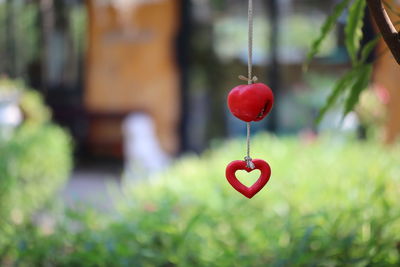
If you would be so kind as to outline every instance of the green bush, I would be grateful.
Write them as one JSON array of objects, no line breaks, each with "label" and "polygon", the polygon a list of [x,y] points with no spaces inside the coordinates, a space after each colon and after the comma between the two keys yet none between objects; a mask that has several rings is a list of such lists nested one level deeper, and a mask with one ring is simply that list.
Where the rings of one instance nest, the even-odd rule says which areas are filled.
[{"label": "green bush", "polygon": [[25,89],[21,83],[4,79],[0,81],[3,94],[9,88],[10,94],[12,90],[19,95],[19,103],[24,115],[24,122],[15,129],[9,138],[0,139],[0,256],[3,246],[9,242],[8,238],[15,232],[15,224],[21,224],[56,193],[66,181],[71,167],[71,144],[69,136],[59,127],[50,123],[50,112],[45,106],[39,93]]},{"label": "green bush", "polygon": [[113,215],[101,214],[91,211],[69,212],[64,216],[60,216],[58,225],[50,232],[32,224],[21,228],[3,259],[28,266],[255,266],[399,266],[400,262],[398,247],[400,239],[400,208],[398,204],[400,183],[399,149],[384,149],[375,144],[329,140],[322,140],[312,143],[288,138],[280,139],[260,134],[253,142],[253,155],[267,160],[272,166],[273,175],[266,188],[250,201],[233,190],[225,180],[224,171],[226,164],[232,160],[243,158],[245,149],[243,140],[230,142],[199,157],[189,156],[179,161],[170,170],[146,183],[133,185],[126,190],[118,213]]},{"label": "green bush", "polygon": [[29,213],[34,209],[40,207],[41,204],[51,196],[62,186],[68,176],[71,163],[71,155],[69,138],[59,127],[49,125],[38,127],[23,126],[17,130],[12,139],[0,145],[0,215],[2,219],[8,220],[10,216],[19,217]]}]

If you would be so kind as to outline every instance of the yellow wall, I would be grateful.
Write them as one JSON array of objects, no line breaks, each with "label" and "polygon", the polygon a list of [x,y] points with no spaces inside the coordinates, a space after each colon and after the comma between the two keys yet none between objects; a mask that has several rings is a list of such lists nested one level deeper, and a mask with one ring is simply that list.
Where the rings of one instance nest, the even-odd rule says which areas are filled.
[{"label": "yellow wall", "polygon": [[[177,126],[179,115],[179,76],[175,60],[175,39],[179,22],[179,0],[135,1],[139,4],[120,9],[112,5],[100,5],[101,1],[87,0],[89,19],[85,105],[88,111],[93,114],[119,114],[123,115],[136,111],[148,112],[154,119],[159,139],[164,150],[170,153],[175,153],[178,147],[177,136]],[[108,132],[104,130],[103,134],[96,131],[90,135],[91,139],[108,139],[103,135]],[[121,131],[111,123],[109,127],[114,128],[114,131]],[[109,129],[109,138],[113,138],[113,130]],[[102,120],[97,119],[95,129]],[[114,138],[120,138],[119,134],[115,132]]]}]

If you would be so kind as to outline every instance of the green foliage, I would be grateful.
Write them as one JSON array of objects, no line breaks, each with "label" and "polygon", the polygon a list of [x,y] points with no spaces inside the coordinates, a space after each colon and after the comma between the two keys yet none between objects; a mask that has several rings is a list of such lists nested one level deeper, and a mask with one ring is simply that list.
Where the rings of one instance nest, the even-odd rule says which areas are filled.
[{"label": "green foliage", "polygon": [[352,111],[359,100],[359,97],[362,91],[368,86],[370,78],[372,71],[372,67],[371,63],[366,65],[361,65],[360,69],[355,78],[354,84],[352,86],[348,97],[345,103],[345,106],[344,115],[346,115],[351,111]]},{"label": "green foliage", "polygon": [[[13,77],[24,77],[26,80],[30,69],[37,65],[37,61],[40,61],[40,56],[43,52],[41,36],[41,28],[40,8],[39,1],[23,0],[0,1],[0,35],[4,38],[0,38],[0,73],[6,73]],[[71,52],[73,52],[75,57],[85,52],[86,17],[87,15],[84,3],[72,3],[75,1],[64,1],[66,5],[64,9],[55,13],[55,17],[65,16],[69,25],[65,28],[69,29],[67,35],[71,38],[72,43],[69,43]],[[59,12],[65,12],[61,15]]]},{"label": "green foliage", "polygon": [[334,28],[338,19],[343,13],[346,8],[349,4],[351,0],[344,0],[342,1],[336,5],[331,15],[327,17],[326,21],[324,23],[321,27],[319,36],[314,40],[308,53],[304,68],[307,69],[309,64],[312,59],[319,51],[321,47],[323,42],[327,37],[328,35]]},{"label": "green foliage", "polygon": [[343,76],[340,80],[336,82],[335,86],[331,92],[331,93],[328,98],[326,103],[322,109],[321,109],[317,118],[317,122],[320,122],[324,116],[327,111],[337,102],[337,100],[345,90],[349,87],[356,76],[357,71],[359,71],[359,68],[350,71]]},{"label": "green foliage", "polygon": [[0,62],[0,73],[8,72],[14,77],[18,77],[25,76],[27,65],[37,58],[40,54],[39,39],[39,31],[37,26],[38,22],[38,16],[39,10],[36,3],[32,1],[0,1],[0,34],[4,37],[0,39],[0,58],[2,59]]},{"label": "green foliage", "polygon": [[377,36],[377,37],[372,40],[371,40],[366,44],[365,45],[361,51],[360,62],[357,64],[363,64],[365,63],[367,59],[375,48],[379,41],[381,37],[382,36]]},{"label": "green foliage", "polygon": [[[376,145],[367,143],[345,143],[333,140],[322,140],[312,143],[260,135],[253,142],[253,156],[266,159],[272,165],[272,177],[266,188],[249,201],[230,187],[224,176],[224,168],[228,162],[243,157],[244,145],[243,140],[231,142],[218,149],[209,151],[200,157],[189,156],[177,162],[173,168],[147,183],[137,184],[127,190],[118,214],[108,216],[91,212],[70,212],[64,217],[58,217],[59,223],[52,231],[44,231],[34,225],[22,226],[4,254],[3,260],[28,266],[399,266],[400,260],[396,245],[400,240],[400,208],[398,204],[398,190],[400,183],[399,149],[386,150]],[[243,180],[255,180],[246,176]]]},{"label": "green foliage", "polygon": [[360,42],[363,35],[362,32],[363,23],[363,19],[365,14],[366,0],[355,0],[351,6],[350,6],[348,15],[347,22],[345,29],[345,43],[349,54],[353,64],[357,64],[357,59],[360,46]]},{"label": "green foliage", "polygon": [[61,186],[67,177],[71,166],[70,158],[71,154],[70,147],[70,141],[66,134],[56,126],[45,125],[40,127],[24,126],[17,130],[12,139],[0,145],[0,186],[1,190],[0,199],[0,211],[2,220],[9,218],[12,211],[24,214],[41,205],[53,193]]},{"label": "green foliage", "polygon": [[30,90],[24,92],[21,97],[20,102],[20,106],[25,116],[25,123],[36,124],[43,124],[50,121],[51,116],[50,111],[44,104],[43,100],[39,92]]},{"label": "green foliage", "polygon": [[307,58],[306,67],[318,51],[320,45],[326,37],[328,33],[332,30],[338,18],[347,7],[349,11],[347,18],[347,23],[345,29],[345,44],[352,63],[352,68],[339,79],[335,84],[327,100],[326,104],[322,107],[316,120],[319,123],[323,118],[327,111],[335,105],[340,100],[344,99],[344,108],[343,112],[344,116],[354,109],[358,103],[361,92],[368,87],[372,71],[372,65],[367,63],[367,59],[377,44],[381,37],[379,36],[369,42],[360,50],[360,42],[363,36],[362,31],[363,23],[363,19],[365,15],[366,0],[359,0],[351,1],[343,0],[337,4],[332,14],[327,18],[325,23],[321,28],[321,34],[313,43]]},{"label": "green foliage", "polygon": [[369,83],[370,76],[372,72],[372,67],[371,63],[366,65],[360,65],[352,69],[348,72],[340,79],[336,83],[334,88],[328,98],[326,103],[319,113],[317,119],[318,124],[322,120],[327,111],[335,104],[342,95],[348,94],[347,98],[345,102],[344,112],[343,113],[345,117],[348,113],[352,110],[358,102],[361,92],[366,89]]},{"label": "green foliage", "polygon": [[12,97],[12,96],[20,94],[24,89],[24,85],[22,81],[18,80],[13,80],[6,78],[0,78],[0,97],[3,99],[7,99]]},{"label": "green foliage", "polygon": [[2,104],[1,101],[8,102],[13,101],[18,104],[24,115],[24,124],[30,124],[39,126],[44,124],[50,122],[51,115],[50,110],[46,106],[39,92],[27,89],[23,81],[19,80],[15,80],[7,78],[0,78],[0,105]]},{"label": "green foliage", "polygon": [[25,89],[21,83],[5,79],[0,81],[0,92],[18,93],[20,98],[20,105],[24,112],[25,121],[13,133],[11,137],[0,141],[0,247],[7,242],[8,238],[15,230],[14,224],[22,223],[26,217],[31,215],[33,211],[39,208],[55,194],[67,179],[71,166],[71,144],[69,136],[61,129],[49,122],[50,114],[48,109],[44,105],[39,93]]}]

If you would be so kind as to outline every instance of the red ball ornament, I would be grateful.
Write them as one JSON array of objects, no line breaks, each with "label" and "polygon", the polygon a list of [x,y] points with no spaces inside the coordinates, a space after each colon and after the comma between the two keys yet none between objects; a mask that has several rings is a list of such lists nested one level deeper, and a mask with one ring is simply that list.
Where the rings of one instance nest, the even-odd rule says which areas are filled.
[{"label": "red ball ornament", "polygon": [[239,85],[232,89],[228,95],[228,106],[232,114],[236,117],[246,122],[259,121],[263,119],[270,111],[273,105],[274,101],[274,97],[272,91],[269,87],[262,83],[254,83],[256,84],[243,85]]},{"label": "red ball ornament", "polygon": [[[259,159],[255,159],[251,161],[255,164],[255,168],[253,169],[247,167],[247,162],[238,160],[232,162],[227,166],[226,171],[226,177],[231,186],[239,192],[245,196],[250,199],[262,189],[266,185],[270,178],[271,174],[271,170],[269,164],[263,160]],[[244,170],[248,172],[255,170],[256,169],[260,169],[261,174],[257,181],[250,187],[243,185],[237,178],[235,174],[237,170]]]}]

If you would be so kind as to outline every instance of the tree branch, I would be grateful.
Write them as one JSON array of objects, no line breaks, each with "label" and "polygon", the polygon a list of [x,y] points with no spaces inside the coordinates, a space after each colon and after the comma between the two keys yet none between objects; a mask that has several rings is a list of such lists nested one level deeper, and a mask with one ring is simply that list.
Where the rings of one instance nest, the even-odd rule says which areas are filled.
[{"label": "tree branch", "polygon": [[399,35],[387,13],[383,4],[382,0],[367,0],[367,4],[369,8],[371,14],[375,21],[378,28],[381,33],[384,40],[391,52],[398,64],[400,65],[400,39]]}]

